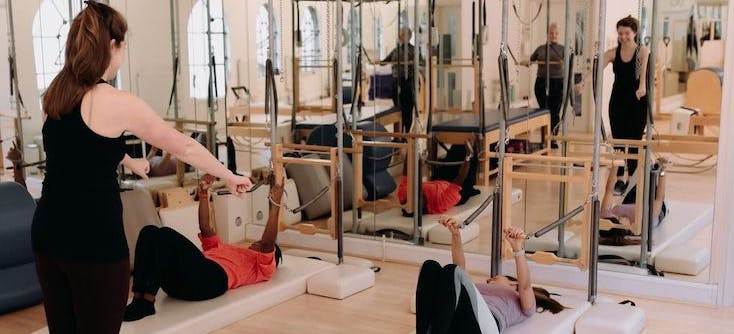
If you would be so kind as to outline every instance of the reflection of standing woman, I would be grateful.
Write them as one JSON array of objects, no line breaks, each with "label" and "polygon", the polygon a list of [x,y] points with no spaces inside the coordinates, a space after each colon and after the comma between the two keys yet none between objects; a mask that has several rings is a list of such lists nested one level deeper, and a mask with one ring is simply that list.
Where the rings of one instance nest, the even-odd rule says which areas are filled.
[{"label": "reflection of standing woman", "polygon": [[[560,121],[560,110],[562,103],[564,72],[563,74],[564,46],[558,43],[559,35],[557,23],[553,23],[549,26],[547,43],[539,46],[530,57],[530,62],[526,61],[519,62],[521,65],[528,66],[533,62],[539,63],[534,88],[534,92],[540,108],[546,108],[550,110],[551,118],[551,127],[555,134],[556,128]],[[545,64],[547,58],[551,63]],[[545,87],[548,80],[549,87]]]},{"label": "reflection of standing woman", "polygon": [[119,332],[127,299],[130,273],[127,244],[122,223],[122,207],[116,170],[121,163],[143,177],[150,166],[145,159],[132,159],[124,153],[123,132],[129,131],[143,140],[169,152],[178,159],[225,180],[231,192],[239,195],[251,186],[251,180],[232,174],[202,146],[169,126],[147,105],[138,97],[110,86],[107,82],[115,76],[125,56],[127,24],[124,17],[109,6],[93,1],[86,1],[87,6],[71,23],[67,41],[64,67],[54,79],[43,97],[44,124],[42,129],[44,146],[47,154],[46,172],[41,197],[32,223],[32,240],[38,278],[42,289],[45,313],[50,333],[108,334]]},{"label": "reflection of standing woman", "polygon": [[[613,138],[620,139],[632,139],[637,140],[641,139],[646,126],[647,116],[647,95],[646,88],[647,66],[649,54],[649,49],[637,43],[637,36],[639,21],[629,15],[617,22],[618,46],[605,52],[604,57],[604,67],[612,63],[615,76],[609,107],[609,119]],[[624,167],[619,167],[617,171],[617,181],[615,185],[615,192],[622,193],[627,186],[623,179],[624,175]],[[633,175],[637,167],[637,160],[629,159],[626,163],[629,178]],[[636,154],[638,150],[636,147],[629,147],[629,154]]]}]

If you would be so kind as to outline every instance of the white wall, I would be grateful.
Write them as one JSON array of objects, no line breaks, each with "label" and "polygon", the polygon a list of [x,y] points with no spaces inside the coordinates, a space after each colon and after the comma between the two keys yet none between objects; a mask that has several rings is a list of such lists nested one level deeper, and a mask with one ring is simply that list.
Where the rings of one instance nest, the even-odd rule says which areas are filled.
[{"label": "white wall", "polygon": [[[110,5],[122,13],[127,18],[129,30],[126,38],[128,42],[127,56],[120,70],[122,89],[130,91],[143,99],[160,115],[165,115],[172,83],[172,66],[169,10],[169,1],[111,0]],[[181,86],[187,86],[188,78],[180,81]]]},{"label": "white wall", "polygon": [[39,4],[37,1],[13,1],[13,14],[16,50],[16,63],[19,89],[31,119],[23,121],[24,142],[29,143],[34,136],[40,135],[41,121],[40,102],[39,104],[40,95],[37,89],[33,48],[31,35],[32,29],[32,22]]},{"label": "white wall", "polygon": [[[712,267],[711,276],[715,283],[719,284],[719,306],[734,306],[734,237],[734,209],[731,204],[734,200],[734,176],[732,172],[734,164],[734,134],[730,131],[720,131],[717,175],[717,179],[712,250]],[[723,85],[723,92],[728,92],[723,95],[722,110],[731,111],[734,107],[734,50],[734,25],[729,24],[726,34],[727,38],[725,55],[725,73]],[[734,128],[734,118],[730,112],[722,112],[720,127],[728,129]],[[734,23],[734,6],[729,6],[728,21]]]}]

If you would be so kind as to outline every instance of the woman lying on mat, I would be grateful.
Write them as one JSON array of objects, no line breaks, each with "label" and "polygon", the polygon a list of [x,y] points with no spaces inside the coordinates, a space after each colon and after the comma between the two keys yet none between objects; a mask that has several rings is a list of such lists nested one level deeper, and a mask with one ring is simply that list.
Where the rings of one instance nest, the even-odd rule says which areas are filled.
[{"label": "woman lying on mat", "polygon": [[[566,308],[551,297],[550,293],[544,289],[531,286],[529,272],[523,249],[525,237],[524,232],[513,227],[505,229],[503,235],[512,247],[516,265],[517,279],[510,276],[497,276],[487,279],[485,283],[473,283],[465,272],[465,260],[458,222],[450,218],[441,217],[440,223],[452,232],[452,255],[453,263],[442,268],[436,261],[430,260],[423,263],[418,280],[416,300],[416,334],[471,333],[500,333],[507,328],[520,323],[532,316],[540,308],[540,312],[549,311],[555,315]],[[475,303],[485,302],[487,307]]]},{"label": "woman lying on mat", "polygon": [[[635,201],[636,185],[630,190],[623,200],[622,204],[614,205],[613,201],[616,176],[615,172],[610,172],[608,177],[604,197],[603,195],[601,206],[601,217],[611,220],[612,222],[624,225],[632,225],[635,221],[636,206]],[[664,203],[666,188],[666,181],[665,170],[670,163],[665,157],[660,157],[652,169],[660,172],[657,175],[655,197],[652,209],[653,211],[653,226],[658,226],[667,214],[667,209]]]},{"label": "woman lying on mat", "polygon": [[261,239],[247,247],[239,247],[222,243],[210,224],[209,190],[215,178],[208,174],[203,176],[197,191],[199,202],[199,215],[200,239],[202,244],[203,252],[181,234],[168,227],[145,226],[141,231],[136,244],[132,291],[134,296],[132,302],[127,306],[123,321],[135,321],[155,313],[154,302],[159,288],[174,298],[191,301],[208,300],[224,294],[226,290],[270,280],[282,258],[279,247],[275,243],[278,230],[279,207],[272,203],[280,203],[283,191],[283,182],[271,185],[270,196],[271,201],[269,218]]},{"label": "woman lying on mat", "polygon": [[150,151],[146,158],[150,165],[149,169],[148,176],[152,177],[156,177],[172,175],[176,174],[177,164],[177,160],[168,152],[163,152],[163,156],[159,155],[160,149],[152,145]]},{"label": "woman lying on mat", "polygon": [[[454,180],[450,182],[445,180],[438,180],[424,181],[420,182],[422,189],[422,201],[423,205],[422,212],[425,214],[440,214],[445,212],[459,204],[462,198],[461,193],[463,184],[468,174],[473,154],[473,146],[468,140],[465,144],[467,152],[466,158],[462,164],[458,174]],[[397,193],[400,203],[404,205],[407,201],[407,158],[404,164],[404,170]]]}]

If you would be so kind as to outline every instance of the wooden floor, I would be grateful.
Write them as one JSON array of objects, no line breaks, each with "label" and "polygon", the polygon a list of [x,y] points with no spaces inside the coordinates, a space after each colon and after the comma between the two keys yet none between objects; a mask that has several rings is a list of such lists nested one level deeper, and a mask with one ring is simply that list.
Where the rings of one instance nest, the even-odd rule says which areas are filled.
[{"label": "wooden floor", "polygon": [[[214,332],[218,334],[253,333],[281,333],[285,334],[298,333],[307,334],[348,333],[408,333],[413,329],[414,315],[409,312],[409,297],[413,293],[417,277],[418,267],[391,263],[376,263],[383,269],[377,275],[376,286],[368,290],[341,301],[310,295],[303,295]],[[694,332],[707,334],[732,333],[734,326],[734,308],[717,309],[633,298],[646,312],[647,318],[645,333],[686,334]],[[29,333],[45,326],[44,312],[39,305],[22,311],[0,316],[0,334]],[[629,297],[610,296],[619,300]],[[474,279],[478,281],[483,277],[474,275]]]}]

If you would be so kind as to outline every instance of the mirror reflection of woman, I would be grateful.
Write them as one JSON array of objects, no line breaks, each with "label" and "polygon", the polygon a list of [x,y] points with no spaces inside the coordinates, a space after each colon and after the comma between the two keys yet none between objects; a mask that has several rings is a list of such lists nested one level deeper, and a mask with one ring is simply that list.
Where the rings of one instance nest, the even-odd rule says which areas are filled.
[{"label": "mirror reflection of woman", "polygon": [[[646,86],[648,60],[650,53],[648,48],[639,44],[637,35],[639,24],[639,20],[629,16],[617,21],[618,46],[606,51],[603,60],[603,68],[612,63],[615,76],[609,106],[609,118],[612,135],[614,139],[627,139],[638,140],[642,138],[646,126],[648,107]],[[619,167],[617,171],[617,180],[615,184],[615,193],[620,194],[626,189],[627,183],[624,179],[624,167]],[[628,178],[633,175],[637,167],[637,160],[631,159],[626,161]],[[627,153],[636,154],[638,150],[636,147],[630,147]],[[616,149],[624,149],[620,147]]]},{"label": "mirror reflection of woman", "polygon": [[[529,61],[520,61],[519,65],[528,66],[534,63],[538,63],[537,75],[534,86],[534,91],[538,104],[540,108],[549,108],[551,116],[551,125],[554,132],[560,120],[560,110],[562,103],[564,70],[563,72],[563,66],[565,47],[558,43],[559,37],[558,27],[556,23],[551,23],[548,30],[548,41],[542,45],[538,46],[531,56]],[[547,58],[549,61],[548,65],[545,63]],[[546,88],[546,83],[550,84]],[[553,143],[554,148],[557,146]]]}]

